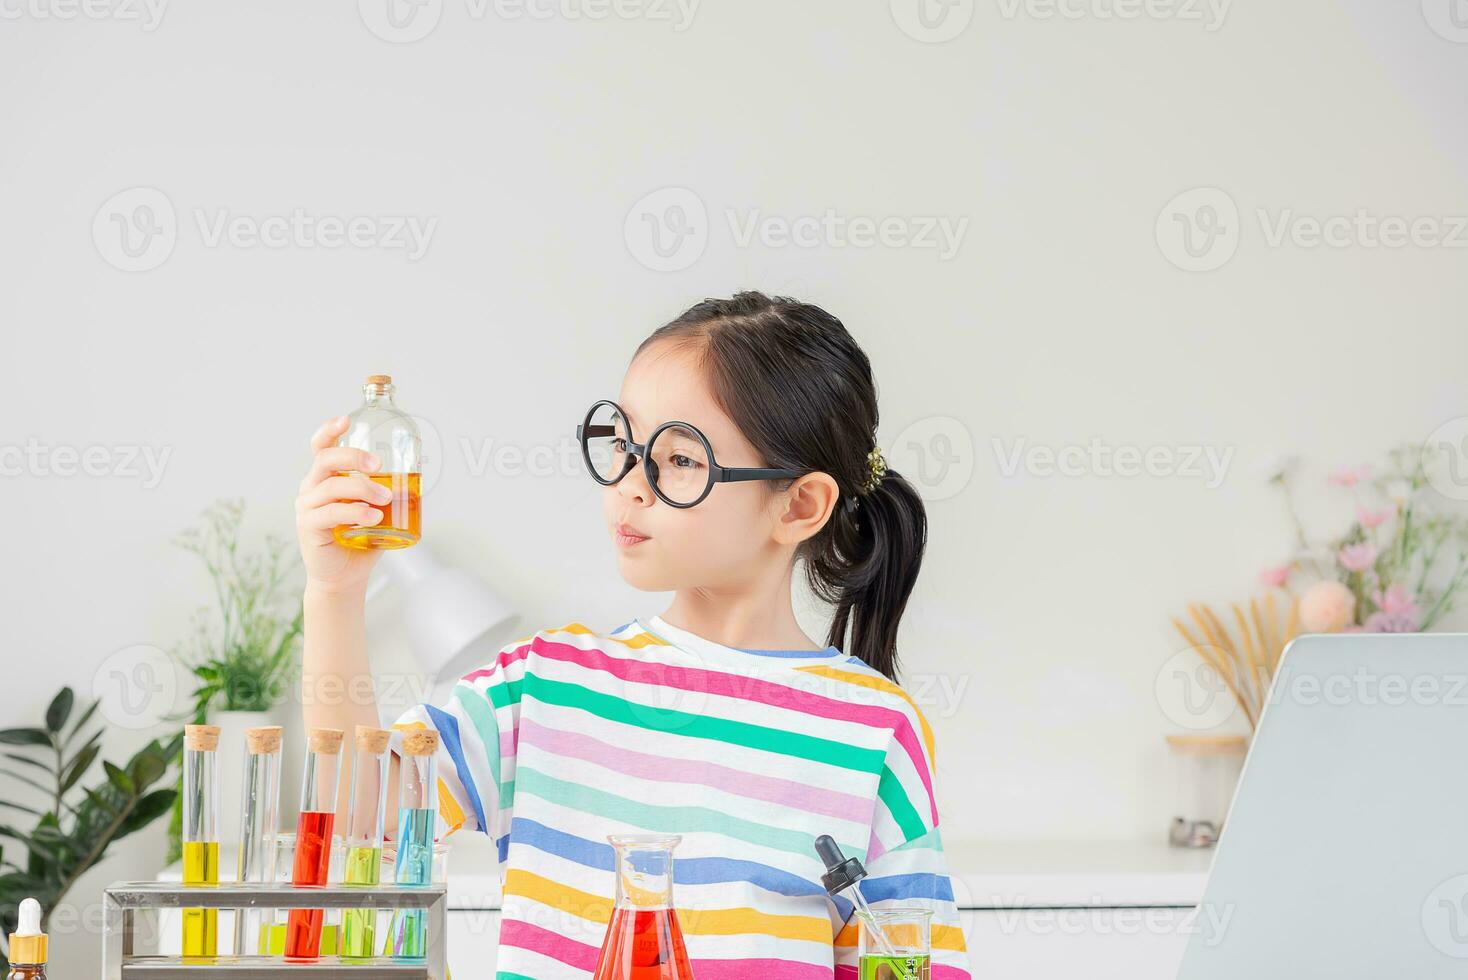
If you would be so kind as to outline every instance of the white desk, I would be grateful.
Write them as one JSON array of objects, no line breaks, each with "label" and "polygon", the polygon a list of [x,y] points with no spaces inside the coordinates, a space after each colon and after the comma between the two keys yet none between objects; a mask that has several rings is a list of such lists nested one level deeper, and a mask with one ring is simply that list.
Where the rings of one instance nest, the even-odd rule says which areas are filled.
[{"label": "white desk", "polygon": [[[949,841],[948,860],[976,980],[1173,980],[1191,931],[1210,926],[1195,920],[1213,852],[1178,850],[1162,844],[1134,842],[975,842]],[[449,865],[449,962],[457,977],[493,975],[498,938],[500,896],[492,847],[485,838],[468,837],[455,842]],[[177,864],[158,877],[178,880]],[[234,862],[222,860],[222,868],[231,868]]]}]

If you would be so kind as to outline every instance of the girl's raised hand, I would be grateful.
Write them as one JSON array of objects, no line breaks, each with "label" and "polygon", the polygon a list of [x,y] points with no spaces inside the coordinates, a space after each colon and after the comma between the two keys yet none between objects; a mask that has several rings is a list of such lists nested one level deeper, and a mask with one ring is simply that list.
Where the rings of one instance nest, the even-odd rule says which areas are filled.
[{"label": "girl's raised hand", "polygon": [[295,507],[298,537],[307,575],[307,587],[330,592],[365,590],[367,579],[381,552],[374,549],[362,550],[340,546],[333,537],[333,528],[342,525],[373,525],[379,522],[382,513],[369,504],[384,504],[391,500],[391,489],[372,482],[365,474],[377,472],[382,462],[370,452],[335,445],[348,426],[348,416],[340,416],[324,422],[312,436],[313,464],[300,485]]}]

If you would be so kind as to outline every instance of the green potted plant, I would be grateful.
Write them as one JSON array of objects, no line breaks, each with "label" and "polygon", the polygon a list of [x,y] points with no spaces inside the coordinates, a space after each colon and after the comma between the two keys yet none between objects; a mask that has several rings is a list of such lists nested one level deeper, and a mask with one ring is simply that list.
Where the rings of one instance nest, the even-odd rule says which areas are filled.
[{"label": "green potted plant", "polygon": [[[21,830],[10,822],[0,823],[0,931],[7,935],[16,928],[18,904],[26,897],[35,897],[43,908],[42,927],[79,878],[102,860],[113,843],[144,828],[172,807],[177,791],[169,786],[159,788],[182,744],[182,733],[148,743],[121,767],[103,760],[104,779],[95,785],[81,785],[98,760],[103,727],[87,730],[99,702],[93,701],[73,720],[74,692],[66,686],[50,702],[42,726],[0,730],[0,743],[6,763],[0,775],[42,793],[47,803],[34,806],[16,801],[11,793],[0,804],[7,811],[0,820],[19,814],[35,819],[30,831]],[[0,969],[8,970],[9,963],[0,961]]]},{"label": "green potted plant", "polygon": [[[207,509],[198,525],[181,534],[175,543],[198,557],[208,571],[214,590],[214,603],[199,610],[192,636],[174,652],[198,682],[187,717],[193,723],[218,725],[221,729],[219,767],[220,807],[226,821],[234,819],[240,807],[244,729],[267,724],[287,724],[279,710],[295,677],[297,647],[302,628],[302,609],[291,578],[295,566],[288,543],[276,536],[266,536],[260,546],[251,549],[242,544],[244,501],[224,500]],[[176,805],[171,828],[169,861],[177,860],[182,850],[178,835],[181,808]]]}]

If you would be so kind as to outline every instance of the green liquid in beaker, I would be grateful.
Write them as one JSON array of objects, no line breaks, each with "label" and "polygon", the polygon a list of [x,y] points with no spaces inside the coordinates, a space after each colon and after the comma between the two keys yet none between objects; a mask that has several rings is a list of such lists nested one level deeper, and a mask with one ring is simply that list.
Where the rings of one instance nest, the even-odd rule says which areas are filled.
[{"label": "green liquid in beaker", "polygon": [[859,961],[859,980],[930,980],[930,956],[926,954],[891,957],[878,954],[862,955]]}]

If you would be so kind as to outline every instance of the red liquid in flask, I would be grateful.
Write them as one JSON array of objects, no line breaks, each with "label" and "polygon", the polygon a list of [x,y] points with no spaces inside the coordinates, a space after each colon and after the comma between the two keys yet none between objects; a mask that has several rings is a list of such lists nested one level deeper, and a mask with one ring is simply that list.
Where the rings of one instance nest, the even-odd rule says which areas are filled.
[{"label": "red liquid in flask", "polygon": [[[296,886],[321,886],[327,884],[330,861],[334,812],[304,811],[299,815],[292,879]],[[324,913],[323,909],[293,909],[289,912],[285,943],[285,956],[291,958],[313,958],[318,957]]]},{"label": "red liquid in flask", "polygon": [[693,976],[676,916],[671,908],[645,908],[617,907],[613,911],[593,980],[692,980]]}]

